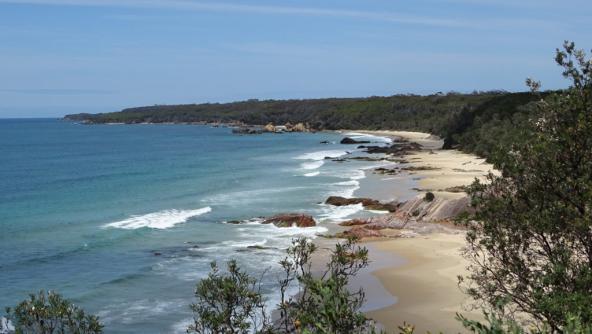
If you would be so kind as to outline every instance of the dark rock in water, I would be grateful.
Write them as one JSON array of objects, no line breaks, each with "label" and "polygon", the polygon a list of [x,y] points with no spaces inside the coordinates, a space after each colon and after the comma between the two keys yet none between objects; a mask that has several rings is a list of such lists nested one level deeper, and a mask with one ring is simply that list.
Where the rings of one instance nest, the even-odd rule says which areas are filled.
[{"label": "dark rock in water", "polygon": [[377,158],[366,156],[355,156],[357,157],[353,157],[347,158],[351,160],[368,161],[383,161],[387,159],[381,158]]},{"label": "dark rock in water", "polygon": [[345,137],[339,142],[342,144],[363,144],[370,143],[370,141],[360,141],[353,139],[349,137]]},{"label": "dark rock in water", "polygon": [[374,172],[379,174],[390,175],[395,175],[399,174],[400,170],[399,168],[394,168],[390,169],[388,168],[381,167],[374,169]]},{"label": "dark rock in water", "polygon": [[231,220],[226,222],[229,224],[241,224],[241,221],[235,220]]},{"label": "dark rock in water", "polygon": [[330,142],[326,140],[322,141],[321,140],[320,144],[330,144]]},{"label": "dark rock in water", "polygon": [[154,252],[154,254],[153,252],[154,256],[160,256],[163,254],[159,252]]},{"label": "dark rock in water", "polygon": [[247,246],[247,249],[258,249],[260,250],[265,249],[269,249],[269,247],[267,247],[259,245],[250,245],[252,246]]},{"label": "dark rock in water", "polygon": [[234,128],[232,131],[232,133],[237,134],[262,134],[264,129],[252,127],[240,127],[238,128]]},{"label": "dark rock in water", "polygon": [[368,198],[346,198],[338,196],[329,196],[325,202],[325,204],[328,204],[336,206],[355,205],[360,203],[364,206],[366,206],[376,204],[380,204],[380,202],[379,201]]},{"label": "dark rock in water", "polygon": [[383,211],[396,212],[400,205],[398,202],[382,203],[380,201],[368,198],[346,198],[338,196],[330,196],[324,203],[336,206],[340,206],[362,204],[366,210],[370,210]]},{"label": "dark rock in water", "polygon": [[370,154],[378,154],[378,153],[394,155],[405,155],[411,151],[417,151],[422,149],[422,146],[420,144],[413,142],[398,142],[389,146],[366,146],[366,152]]},{"label": "dark rock in water", "polygon": [[278,227],[290,227],[294,226],[299,227],[311,227],[316,226],[316,222],[312,216],[308,215],[293,213],[288,214],[282,214],[271,217],[264,220],[261,224],[273,224]]},{"label": "dark rock in water", "polygon": [[268,247],[260,245],[250,245],[252,246],[248,246],[245,248],[237,249],[236,252],[249,252],[261,250],[265,250],[276,249],[273,247]]}]

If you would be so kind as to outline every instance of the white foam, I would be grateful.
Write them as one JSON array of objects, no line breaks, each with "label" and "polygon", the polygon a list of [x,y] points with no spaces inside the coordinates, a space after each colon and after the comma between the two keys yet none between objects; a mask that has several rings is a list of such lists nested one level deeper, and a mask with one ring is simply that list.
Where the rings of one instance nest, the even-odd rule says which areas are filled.
[{"label": "white foam", "polygon": [[325,151],[320,151],[307,153],[294,158],[294,159],[303,160],[312,160],[316,161],[323,160],[327,157],[332,158],[336,158],[349,154],[347,151],[341,150],[323,150]]},{"label": "white foam", "polygon": [[327,206],[328,212],[320,216],[323,221],[327,220],[335,222],[339,222],[343,221],[348,217],[360,211],[364,210],[363,206],[360,202],[359,204],[342,206],[335,207],[333,206]]},{"label": "white foam", "polygon": [[190,218],[205,214],[212,211],[211,206],[193,210],[176,210],[178,209],[165,210],[144,215],[139,215],[133,216],[127,219],[107,224],[104,227],[108,227],[124,229],[137,229],[145,227],[155,229],[168,229],[178,224],[186,222]]},{"label": "white foam", "polygon": [[244,241],[229,240],[221,242],[211,246],[198,248],[195,250],[200,251],[207,251],[205,252],[213,251],[226,250],[232,248],[243,248],[252,247],[263,246],[267,243],[267,239],[264,239],[260,241],[248,241],[242,240]]},{"label": "white foam", "polygon": [[359,181],[352,179],[348,180],[350,181],[345,181],[336,183],[332,185],[332,190],[329,195],[339,196],[347,198],[352,198],[356,190],[360,189],[360,185]]},{"label": "white foam", "polygon": [[359,186],[359,181],[353,179],[349,181],[346,181],[335,183],[336,185],[345,186]]},{"label": "white foam", "polygon": [[368,134],[353,132],[349,132],[344,134],[344,135],[357,140],[366,140],[384,143],[392,143],[392,139],[388,137],[379,136]]},{"label": "white foam", "polygon": [[293,187],[273,187],[257,189],[244,190],[217,194],[213,195],[201,200],[202,203],[206,203],[207,205],[218,204],[224,205],[230,202],[241,202],[242,204],[256,202],[267,202],[269,199],[269,195],[281,193],[286,193],[299,190],[306,189],[306,187],[297,186]]},{"label": "white foam", "polygon": [[[364,169],[366,168],[358,168],[356,169],[344,170],[338,169],[340,170],[327,171],[325,174],[328,176],[338,177],[339,178],[351,180],[359,180],[364,179],[366,176]],[[371,168],[373,167],[368,167]]]},{"label": "white foam", "polygon": [[110,305],[105,309],[98,312],[98,314],[103,322],[109,323],[114,322],[120,322],[124,324],[130,324],[139,323],[158,316],[169,313],[180,305],[186,301],[182,299],[166,300],[141,299],[143,300],[139,300],[133,301]]},{"label": "white foam", "polygon": [[177,334],[183,334],[187,333],[187,329],[190,325],[194,323],[193,318],[187,318],[185,319],[180,321],[172,325],[171,328],[172,333]]},{"label": "white foam", "polygon": [[317,176],[321,173],[318,171],[314,172],[312,172],[304,174],[305,177],[312,177]]},{"label": "white foam", "polygon": [[324,161],[323,160],[319,160],[317,161],[305,162],[300,165],[302,169],[307,170],[312,170],[320,168],[324,163]]}]

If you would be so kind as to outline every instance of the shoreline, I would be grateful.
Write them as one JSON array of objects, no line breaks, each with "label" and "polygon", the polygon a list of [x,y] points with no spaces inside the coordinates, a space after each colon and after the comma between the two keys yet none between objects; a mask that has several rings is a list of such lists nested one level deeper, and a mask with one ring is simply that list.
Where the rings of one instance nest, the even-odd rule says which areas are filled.
[{"label": "shoreline", "polygon": [[[472,318],[482,319],[481,313],[469,311],[470,300],[458,287],[457,276],[465,271],[466,263],[460,252],[465,243],[465,231],[447,228],[445,232],[436,230],[406,238],[387,238],[362,240],[362,244],[368,248],[372,263],[365,272],[354,280],[355,284],[366,288],[368,301],[364,308],[367,315],[388,331],[393,332],[405,323],[413,325],[418,333],[430,331],[467,332],[455,318],[455,314],[459,312]],[[376,174],[371,170],[365,170],[366,178],[360,180],[360,188],[353,194],[357,197],[367,197],[382,200],[412,201],[429,191],[444,205],[467,196],[459,187],[469,185],[476,178],[485,180],[484,175],[491,171],[495,173],[492,166],[479,157],[456,150],[442,150],[443,140],[428,133],[401,131],[373,131],[355,130],[342,133],[353,132],[404,140],[421,144],[422,150],[408,153],[402,157],[407,161],[404,165],[412,168],[395,176]],[[433,218],[446,213],[446,209],[440,213],[436,207]],[[384,300],[390,300],[390,304],[385,305]],[[400,163],[391,164],[400,167]],[[375,286],[378,281],[380,287]]]}]

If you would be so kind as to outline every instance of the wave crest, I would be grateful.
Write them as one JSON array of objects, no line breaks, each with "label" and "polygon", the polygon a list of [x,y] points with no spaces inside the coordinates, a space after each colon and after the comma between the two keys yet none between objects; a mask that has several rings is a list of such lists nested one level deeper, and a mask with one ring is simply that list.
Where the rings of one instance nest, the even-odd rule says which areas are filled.
[{"label": "wave crest", "polygon": [[211,206],[193,210],[179,210],[175,209],[167,210],[141,215],[136,215],[124,220],[114,222],[104,225],[107,227],[125,229],[137,229],[145,227],[155,229],[167,229],[181,223],[185,223],[190,218],[197,216],[199,216],[212,211]]},{"label": "wave crest", "polygon": [[325,151],[321,151],[306,153],[296,157],[293,159],[304,160],[312,160],[316,161],[323,160],[327,157],[332,158],[336,158],[349,154],[347,151],[341,150],[323,150]]}]

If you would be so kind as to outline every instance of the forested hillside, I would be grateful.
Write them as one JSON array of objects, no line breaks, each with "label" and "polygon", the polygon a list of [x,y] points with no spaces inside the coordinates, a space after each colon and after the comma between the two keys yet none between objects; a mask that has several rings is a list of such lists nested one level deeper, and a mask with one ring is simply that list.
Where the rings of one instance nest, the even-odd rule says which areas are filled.
[{"label": "forested hillside", "polygon": [[464,150],[487,156],[496,144],[515,140],[520,134],[520,124],[528,119],[527,104],[542,97],[529,93],[485,92],[484,93],[464,94],[453,93],[424,96],[414,95],[398,95],[387,97],[312,99],[298,100],[252,100],[222,104],[218,103],[179,105],[162,105],[124,109],[120,112],[68,115],[66,119],[91,123],[156,123],[171,122],[175,123],[188,122],[241,122],[254,125],[297,123],[302,122],[317,130],[356,129],[384,129],[413,130],[433,133],[446,139],[446,147],[460,146]]}]

